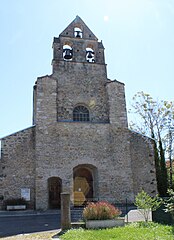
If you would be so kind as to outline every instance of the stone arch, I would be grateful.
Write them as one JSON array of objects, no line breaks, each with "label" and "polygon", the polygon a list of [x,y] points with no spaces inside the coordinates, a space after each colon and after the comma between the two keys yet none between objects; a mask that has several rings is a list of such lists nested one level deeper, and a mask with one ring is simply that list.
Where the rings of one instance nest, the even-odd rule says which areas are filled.
[{"label": "stone arch", "polygon": [[72,48],[73,47],[73,43],[71,41],[67,40],[66,39],[63,43],[63,46],[67,45],[71,47]]},{"label": "stone arch", "polygon": [[88,43],[86,46],[86,48],[89,48],[94,50],[94,45],[92,43]]},{"label": "stone arch", "polygon": [[48,179],[48,205],[50,209],[60,209],[61,205],[61,198],[62,186],[62,182],[61,178],[57,177],[51,177],[49,178]]},{"label": "stone arch", "polygon": [[90,164],[80,164],[73,169],[73,184],[74,200],[74,204],[77,205],[81,205],[85,203],[86,201],[90,201],[96,199],[98,194],[97,191],[97,168],[94,166]]}]

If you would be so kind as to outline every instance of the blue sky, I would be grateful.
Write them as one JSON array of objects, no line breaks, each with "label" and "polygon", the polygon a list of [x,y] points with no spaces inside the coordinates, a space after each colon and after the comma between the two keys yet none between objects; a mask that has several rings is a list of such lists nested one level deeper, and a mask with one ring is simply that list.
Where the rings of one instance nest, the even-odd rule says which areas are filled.
[{"label": "blue sky", "polygon": [[165,100],[174,100],[174,0],[168,0],[90,0],[86,1],[74,0],[68,0],[64,1],[56,0],[1,0],[0,17],[0,27],[1,31],[0,44],[0,107],[1,111],[0,122],[0,137],[2,137],[28,127],[32,126],[32,89],[37,77],[49,74],[51,74],[52,46],[53,37],[57,37],[78,14],[98,38],[103,41],[105,48],[105,57],[107,65],[108,78],[115,79],[125,83],[127,105],[127,109],[134,94],[139,91],[143,91],[150,94],[154,99]]}]

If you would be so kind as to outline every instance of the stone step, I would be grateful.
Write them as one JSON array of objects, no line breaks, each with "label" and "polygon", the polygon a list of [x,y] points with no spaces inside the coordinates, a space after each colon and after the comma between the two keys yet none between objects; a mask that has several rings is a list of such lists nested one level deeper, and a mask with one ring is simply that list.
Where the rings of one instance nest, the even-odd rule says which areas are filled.
[{"label": "stone step", "polygon": [[72,209],[71,212],[71,221],[74,222],[82,221],[83,219],[83,208],[79,209]]}]

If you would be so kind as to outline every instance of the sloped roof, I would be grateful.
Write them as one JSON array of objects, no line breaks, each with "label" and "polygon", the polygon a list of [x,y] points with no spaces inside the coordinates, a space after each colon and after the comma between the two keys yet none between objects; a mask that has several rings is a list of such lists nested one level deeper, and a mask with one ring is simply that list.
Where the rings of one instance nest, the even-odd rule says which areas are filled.
[{"label": "sloped roof", "polygon": [[91,40],[95,40],[97,41],[98,39],[88,27],[84,22],[79,16],[76,16],[76,17],[68,26],[59,36],[70,37],[74,37],[74,28],[77,27],[81,29],[83,33],[83,38],[89,39]]}]

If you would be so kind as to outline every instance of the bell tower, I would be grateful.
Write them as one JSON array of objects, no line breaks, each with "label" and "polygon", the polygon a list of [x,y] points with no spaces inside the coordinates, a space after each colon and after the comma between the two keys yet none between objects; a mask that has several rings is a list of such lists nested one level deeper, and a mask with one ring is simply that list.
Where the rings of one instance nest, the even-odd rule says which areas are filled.
[{"label": "bell tower", "polygon": [[98,42],[98,39],[86,25],[78,15],[73,22],[60,34],[58,38],[54,38],[53,47],[53,72],[57,70],[56,66],[58,61],[68,61],[85,63],[87,62],[94,63],[105,64],[104,55],[104,48],[102,42]]},{"label": "bell tower", "polygon": [[127,118],[125,97],[124,84],[117,81],[116,80],[112,81],[107,78],[107,73],[104,54],[104,47],[102,41],[98,41],[97,37],[93,33],[78,15],[58,37],[54,37],[53,44],[52,74],[49,76],[40,77],[37,79],[37,83],[34,87],[34,101],[33,124],[38,124],[44,126],[59,122],[69,122],[80,121],[95,123],[110,123],[119,128],[127,128]]},{"label": "bell tower", "polygon": [[59,36],[54,38],[53,45],[53,59],[52,63],[53,71],[53,77],[57,79],[57,121],[74,121],[81,118],[74,118],[75,112],[78,109],[83,109],[82,115],[84,116],[83,112],[89,112],[89,117],[84,117],[81,119],[85,119],[91,122],[104,123],[109,121],[108,110],[108,103],[106,87],[107,79],[106,66],[104,56],[104,48],[102,42],[99,42],[97,38],[78,15],[69,25]]}]

